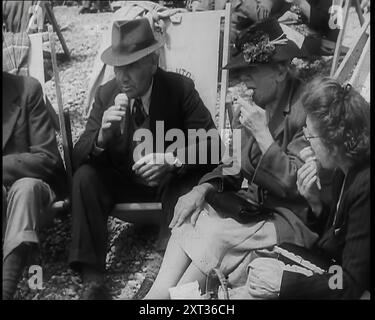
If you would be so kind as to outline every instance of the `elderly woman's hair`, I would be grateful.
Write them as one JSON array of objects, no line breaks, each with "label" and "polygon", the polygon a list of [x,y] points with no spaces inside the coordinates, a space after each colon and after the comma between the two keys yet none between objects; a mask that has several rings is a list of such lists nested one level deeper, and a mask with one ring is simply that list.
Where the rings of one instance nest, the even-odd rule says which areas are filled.
[{"label": "elderly woman's hair", "polygon": [[342,155],[346,157],[351,161],[356,162],[369,158],[370,154],[370,107],[368,102],[356,91],[349,84],[342,86],[336,80],[326,77],[317,77],[308,84],[302,99],[303,104],[308,116],[313,120],[319,135],[327,148],[332,150],[333,146],[338,147]]}]

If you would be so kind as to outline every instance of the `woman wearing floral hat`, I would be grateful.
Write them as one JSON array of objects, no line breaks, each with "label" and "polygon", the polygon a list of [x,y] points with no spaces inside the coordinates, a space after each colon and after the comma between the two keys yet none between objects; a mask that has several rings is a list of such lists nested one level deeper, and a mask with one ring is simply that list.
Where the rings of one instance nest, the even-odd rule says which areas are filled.
[{"label": "woman wearing floral hat", "polygon": [[[237,99],[234,123],[234,128],[241,131],[241,155],[240,168],[233,164],[237,162],[233,159],[227,161],[201,179],[200,183],[189,192],[178,200],[171,225],[172,233],[160,271],[146,299],[169,299],[169,288],[197,280],[202,291],[208,273],[214,268],[219,268],[228,279],[231,286],[240,286],[246,282],[246,267],[252,258],[251,253],[256,249],[270,247],[285,241],[308,247],[316,240],[317,236],[305,225],[309,223],[308,206],[304,198],[298,194],[296,183],[297,170],[304,164],[299,155],[301,150],[309,146],[302,134],[306,116],[300,101],[302,87],[300,81],[289,72],[291,59],[305,55],[303,51],[283,33],[282,29],[275,19],[267,19],[255,25],[241,35],[237,43],[238,53],[226,67],[237,75],[247,88],[253,92],[252,99]],[[251,212],[247,215],[240,204],[248,200],[252,202],[257,215],[253,217]],[[248,180],[248,190],[240,190],[244,179]],[[267,210],[259,209],[259,204],[263,205]]]}]

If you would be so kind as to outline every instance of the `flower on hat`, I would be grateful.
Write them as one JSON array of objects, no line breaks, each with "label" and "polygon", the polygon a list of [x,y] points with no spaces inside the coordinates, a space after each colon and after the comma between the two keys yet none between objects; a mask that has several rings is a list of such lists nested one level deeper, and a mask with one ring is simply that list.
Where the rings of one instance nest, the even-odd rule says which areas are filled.
[{"label": "flower on hat", "polygon": [[242,52],[244,56],[244,60],[248,63],[264,63],[269,62],[276,49],[276,45],[286,44],[287,41],[285,33],[276,39],[271,41],[268,34],[260,30],[253,32],[247,32],[244,36],[240,41],[239,47]]}]

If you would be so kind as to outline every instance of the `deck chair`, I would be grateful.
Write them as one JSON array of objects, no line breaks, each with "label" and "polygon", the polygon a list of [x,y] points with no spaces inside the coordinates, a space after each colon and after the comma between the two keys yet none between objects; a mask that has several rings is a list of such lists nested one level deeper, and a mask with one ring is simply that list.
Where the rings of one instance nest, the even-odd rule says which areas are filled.
[{"label": "deck chair", "polygon": [[37,79],[41,84],[43,91],[44,96],[44,100],[46,104],[47,110],[52,120],[55,130],[59,131],[60,127],[59,126],[58,117],[52,106],[50,101],[45,93],[45,75],[44,70],[43,51],[43,47],[44,39],[47,33],[37,33],[33,34],[29,34],[30,46],[28,56],[28,61],[29,75]]},{"label": "deck chair", "polygon": [[340,58],[343,52],[344,47],[342,44],[344,37],[350,9],[351,4],[354,4],[361,27],[365,21],[359,1],[360,0],[338,0],[338,2],[342,8],[342,26],[339,33],[336,44],[334,52],[330,74],[331,77],[333,77],[338,67]]},{"label": "deck chair", "polygon": [[[230,3],[224,10],[189,13],[181,13],[180,23],[166,23],[166,44],[160,56],[160,66],[167,70],[181,73],[193,79],[197,90],[201,96],[203,101],[212,114],[213,119],[219,118],[218,128],[222,130],[225,117],[225,100],[228,76],[227,71],[220,68],[228,63],[229,49],[230,11]],[[152,203],[117,203],[110,215],[125,221],[132,222],[144,221],[147,213],[147,220],[156,222],[161,221],[162,204],[158,202]],[[67,134],[63,135],[64,143],[67,147],[67,154],[66,159],[70,159],[71,149],[71,136],[67,130]],[[60,116],[60,124],[64,121],[66,129],[70,124],[69,119]],[[55,80],[58,80],[58,72],[55,72]],[[53,62],[53,68],[57,68]],[[63,108],[59,106],[59,112]]]},{"label": "deck chair", "polygon": [[53,10],[49,1],[38,1],[32,8],[32,14],[29,21],[26,31],[28,34],[30,30],[38,30],[38,33],[42,33],[44,28],[44,22],[45,16],[47,16],[53,27],[57,35],[63,49],[65,55],[69,60],[70,56],[70,53],[63,36],[59,26],[54,15]]},{"label": "deck chair", "polygon": [[334,78],[341,83],[347,81],[357,90],[361,92],[363,84],[369,75],[370,71],[370,37],[369,33],[370,21],[370,16],[364,23],[361,29],[359,36],[356,41],[352,47],[348,52],[334,74],[333,77]]},{"label": "deck chair", "polygon": [[[205,11],[181,14],[181,23],[174,23],[168,21],[166,27],[166,37],[167,41],[161,56],[161,64],[166,70],[181,73],[193,79],[196,87],[202,99],[206,106],[210,111],[213,119],[215,119],[219,130],[224,129],[225,105],[225,99],[227,87],[228,75],[228,71],[221,68],[228,63],[229,50],[230,4],[228,4],[225,10]],[[222,19],[224,19],[223,29],[220,28]]]},{"label": "deck chair", "polygon": [[[58,117],[56,113],[48,99],[45,93],[45,79],[44,74],[43,53],[43,37],[46,35],[42,33],[38,33],[29,35],[30,43],[30,48],[28,56],[29,75],[37,79],[41,83],[43,91],[47,109],[50,115],[56,130],[59,131],[61,126],[60,126]],[[69,206],[69,198],[54,202],[51,208],[54,211],[59,211],[67,209]],[[70,167],[70,161],[66,169],[67,175],[71,177],[72,173]],[[68,160],[64,159],[65,167]],[[68,181],[68,185],[71,185],[70,181]],[[68,140],[67,138],[62,140]],[[63,134],[63,132],[60,133]]]}]

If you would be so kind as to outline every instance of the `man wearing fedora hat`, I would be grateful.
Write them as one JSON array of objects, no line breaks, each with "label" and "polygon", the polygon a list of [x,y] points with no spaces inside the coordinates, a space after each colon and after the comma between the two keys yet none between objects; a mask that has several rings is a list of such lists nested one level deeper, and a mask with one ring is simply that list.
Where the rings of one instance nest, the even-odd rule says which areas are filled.
[{"label": "man wearing fedora hat", "polygon": [[[297,171],[303,162],[300,156],[300,151],[309,146],[303,135],[303,128],[306,116],[301,103],[302,83],[290,72],[292,58],[305,56],[304,50],[288,37],[275,19],[267,19],[252,26],[241,34],[236,43],[237,52],[226,67],[232,72],[231,76],[239,78],[252,94],[252,98],[239,96],[234,106],[235,110],[233,127],[241,130],[241,151],[240,170],[235,170],[232,175],[227,163],[222,164],[204,176],[193,190],[179,198],[171,224],[172,232],[159,273],[151,289],[146,296],[147,299],[164,299],[169,297],[168,289],[177,285],[197,280],[202,291],[208,275],[213,268],[220,268],[233,287],[245,285],[246,279],[246,268],[252,257],[251,252],[283,242],[290,242],[303,246],[310,247],[318,236],[307,227],[309,220],[307,203],[298,193],[296,182]],[[243,216],[240,199],[263,205],[269,213],[256,216]],[[248,190],[241,190],[242,183],[245,178],[248,182]],[[225,207],[220,199],[226,199]],[[237,196],[233,196],[234,190]]]},{"label": "man wearing fedora hat", "polygon": [[83,298],[90,299],[103,298],[103,278],[105,267],[107,232],[107,219],[116,202],[150,202],[161,201],[165,220],[161,228],[161,236],[165,241],[169,236],[168,224],[173,214],[173,208],[179,196],[189,191],[205,173],[210,171],[218,164],[190,164],[186,164],[189,157],[189,150],[204,152],[210,153],[212,145],[220,146],[220,139],[218,134],[207,142],[203,150],[199,143],[185,147],[185,158],[180,157],[177,152],[164,152],[171,142],[162,141],[164,150],[138,156],[136,151],[139,146],[134,138],[139,129],[151,132],[153,146],[157,145],[156,139],[157,125],[162,123],[165,132],[171,129],[178,129],[185,134],[191,129],[216,130],[212,117],[200,98],[191,80],[179,74],[164,71],[158,67],[158,57],[157,50],[163,46],[163,41],[155,39],[147,18],[128,21],[116,21],[113,25],[111,46],[100,56],[103,62],[114,67],[115,78],[99,88],[85,130],[73,149],[73,163],[76,170],[73,180],[73,191],[72,210],[73,214],[72,231],[72,244],[69,261],[72,267],[82,271],[84,280],[88,285]]}]

